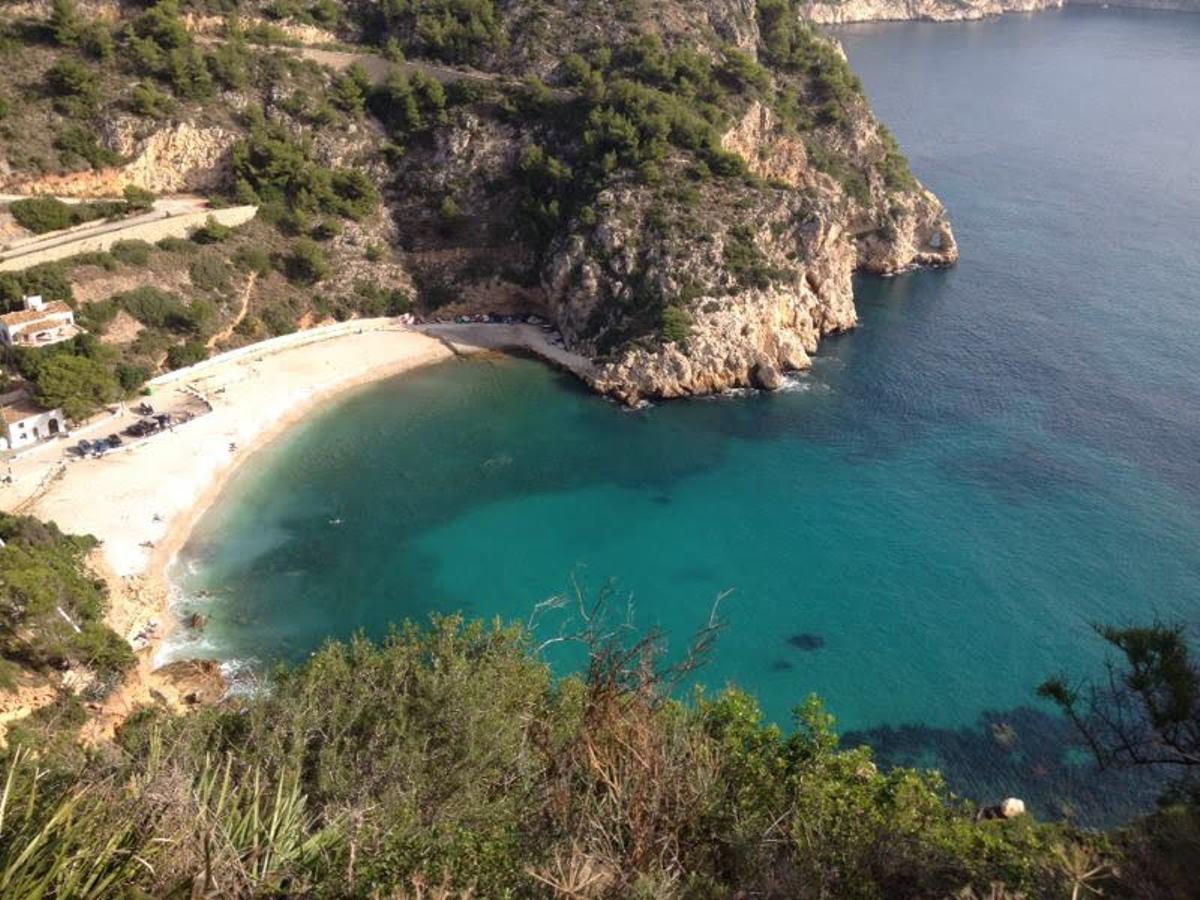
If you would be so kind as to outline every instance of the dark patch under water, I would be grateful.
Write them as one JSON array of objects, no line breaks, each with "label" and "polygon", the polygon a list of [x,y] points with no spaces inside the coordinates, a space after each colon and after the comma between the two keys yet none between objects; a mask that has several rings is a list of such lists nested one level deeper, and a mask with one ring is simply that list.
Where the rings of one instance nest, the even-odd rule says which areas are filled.
[{"label": "dark patch under water", "polygon": [[869,745],[882,765],[939,769],[951,786],[971,784],[971,798],[981,805],[994,804],[1011,795],[1025,800],[1035,816],[1045,819],[1067,818],[1081,822],[1114,822],[1128,817],[1132,809],[1149,807],[1169,782],[1170,774],[1146,768],[1131,770],[1100,769],[1082,745],[1073,727],[1062,718],[1027,706],[1002,712],[985,712],[974,725],[960,728],[936,728],[914,724],[847,732],[843,737],[844,746]]},{"label": "dark patch under water", "polygon": [[826,645],[824,638],[816,634],[806,632],[802,632],[791,635],[787,639],[787,644],[792,647],[801,651],[814,651],[822,648]]}]

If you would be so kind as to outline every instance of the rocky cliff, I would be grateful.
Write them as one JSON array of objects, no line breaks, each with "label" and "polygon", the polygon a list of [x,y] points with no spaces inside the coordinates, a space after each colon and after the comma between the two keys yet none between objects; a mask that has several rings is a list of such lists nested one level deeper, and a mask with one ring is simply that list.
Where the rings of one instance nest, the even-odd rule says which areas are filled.
[{"label": "rocky cliff", "polygon": [[[114,66],[98,68],[80,51],[59,47],[53,59],[27,55],[28,81],[59,85],[63,59],[69,76],[90,65],[82,96],[36,97],[17,108],[23,134],[59,133],[7,150],[9,189],[78,196],[117,195],[129,184],[159,193],[189,190],[260,204],[281,238],[274,265],[287,268],[286,242],[316,237],[323,247],[300,249],[323,264],[291,276],[322,282],[309,304],[292,303],[271,321],[332,309],[329,294],[375,295],[385,242],[389,264],[404,270],[382,287],[412,292],[417,311],[436,319],[476,313],[538,313],[556,324],[568,348],[594,360],[595,387],[628,403],[749,386],[777,388],[786,372],[805,368],[823,336],[855,326],[852,273],[893,273],[917,265],[950,265],[958,254],[942,204],[911,173],[900,149],[874,116],[839,46],[802,20],[799,0],[680,0],[616,6],[584,0],[475,0],[448,21],[425,3],[344,7],[337,38],[356,48],[364,65],[355,69],[350,51],[336,54],[340,73],[324,69],[295,48],[254,49],[245,39],[257,8],[250,2],[240,32],[162,2],[148,11],[114,7]],[[379,191],[391,225],[366,231],[332,220],[344,211]],[[163,33],[176,45],[164,69],[151,67],[144,42]],[[125,96],[130,75],[148,72],[177,93],[143,87],[139,103]],[[367,43],[402,50],[403,63],[365,53]],[[270,26],[297,43],[312,37],[283,20]]]},{"label": "rocky cliff", "polygon": [[[751,387],[772,390],[782,386],[784,373],[806,369],[821,337],[854,327],[857,321],[850,276],[857,270],[884,275],[917,265],[943,266],[957,261],[957,247],[940,202],[918,185],[892,196],[886,210],[859,207],[833,178],[815,169],[807,160],[803,143],[777,129],[772,116],[756,104],[726,135],[726,145],[745,157],[751,170],[770,181],[765,189],[714,185],[683,202],[641,185],[626,184],[604,191],[596,202],[597,224],[577,230],[559,243],[545,270],[542,282],[549,310],[569,346],[601,360],[594,386],[626,403]],[[645,307],[647,298],[666,298],[664,306],[649,303],[676,326],[650,339],[621,340],[625,334],[638,331],[635,311]]]},{"label": "rocky cliff", "polygon": [[974,20],[1011,12],[1031,12],[1064,6],[1064,0],[833,0],[833,2],[817,2],[803,4],[802,14],[811,21],[821,24],[838,24],[873,21],[924,20],[940,22]]},{"label": "rocky cliff", "polygon": [[[776,26],[751,4],[712,2],[705,17],[670,21],[670,6],[657,6],[646,29],[661,29],[659,39],[638,38],[604,57],[603,67],[576,59],[566,76],[525,44],[508,50],[546,75],[559,95],[541,100],[542,114],[517,122],[513,116],[455,110],[410,150],[399,166],[391,200],[416,279],[431,315],[537,312],[555,322],[568,348],[596,361],[594,387],[627,403],[748,387],[778,389],[785,373],[806,368],[822,337],[855,326],[852,273],[892,273],[916,266],[948,266],[958,259],[955,241],[942,204],[913,177],[890,135],[875,120],[838,46],[793,19]],[[447,222],[445,209],[472,211]],[[686,82],[670,71],[693,66]],[[678,81],[687,95],[677,108]],[[449,197],[439,205],[420,195]],[[691,114],[705,108],[707,121]]]},{"label": "rocky cliff", "polygon": [[1025,13],[1076,5],[1150,9],[1191,12],[1200,12],[1200,0],[1076,0],[832,0],[828,2],[804,3],[801,14],[810,21],[820,24],[844,24],[857,22],[919,20],[942,22],[973,20],[1010,13]]}]

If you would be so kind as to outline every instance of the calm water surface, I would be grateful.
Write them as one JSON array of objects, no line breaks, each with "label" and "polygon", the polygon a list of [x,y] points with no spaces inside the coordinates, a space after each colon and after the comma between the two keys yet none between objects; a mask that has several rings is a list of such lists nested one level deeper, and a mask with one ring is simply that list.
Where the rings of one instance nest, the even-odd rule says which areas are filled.
[{"label": "calm water surface", "polygon": [[[870,740],[885,760],[939,765],[955,787],[990,802],[1010,793],[1025,796],[1044,815],[1071,809],[1092,822],[1123,815],[1153,792],[1147,784],[1095,774],[1064,742],[1069,735],[1031,693],[1047,673],[1089,671],[1104,657],[1091,623],[1200,618],[1200,93],[1200,16],[1073,10],[963,25],[902,24],[841,29],[838,33],[881,118],[893,127],[920,177],[947,203],[963,250],[958,268],[858,283],[861,329],[825,344],[813,370],[786,393],[670,404],[631,414],[589,395],[535,362],[510,359],[448,364],[363,390],[305,423],[245,466],[195,532],[176,573],[185,593],[212,592],[182,606],[211,612],[210,629],[175,652],[242,660],[301,659],[323,639],[443,610],[524,621],[536,602],[564,589],[574,571],[593,588],[612,576],[633,596],[638,624],[663,626],[678,647],[724,589],[729,628],[702,680],[750,688],[778,722],[811,690],[822,694],[852,740]],[[991,735],[997,721],[1015,728],[1017,743],[1004,746]]]}]

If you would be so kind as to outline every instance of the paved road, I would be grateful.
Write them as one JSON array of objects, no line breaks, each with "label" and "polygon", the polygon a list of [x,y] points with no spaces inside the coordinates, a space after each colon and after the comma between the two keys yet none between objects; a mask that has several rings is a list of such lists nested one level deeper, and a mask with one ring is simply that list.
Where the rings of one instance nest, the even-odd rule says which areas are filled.
[{"label": "paved road", "polygon": [[[521,80],[477,70],[453,68],[420,61],[393,62],[382,56],[371,54],[328,50],[311,47],[300,47],[295,51],[305,58],[339,72],[357,63],[364,69],[374,85],[382,84],[394,68],[406,74],[421,73],[443,84],[468,81],[484,84],[519,85]],[[550,89],[551,94],[560,99],[569,99],[574,95],[569,91],[558,89]]]},{"label": "paved road", "polygon": [[[202,198],[189,195],[181,195],[156,199],[153,209],[142,214],[118,220],[99,220],[83,224],[70,229],[18,239],[0,248],[0,260],[7,261],[16,260],[27,255],[128,229],[141,224],[184,214],[204,211],[207,202]],[[22,197],[11,195],[0,195],[0,202],[11,202]]]}]

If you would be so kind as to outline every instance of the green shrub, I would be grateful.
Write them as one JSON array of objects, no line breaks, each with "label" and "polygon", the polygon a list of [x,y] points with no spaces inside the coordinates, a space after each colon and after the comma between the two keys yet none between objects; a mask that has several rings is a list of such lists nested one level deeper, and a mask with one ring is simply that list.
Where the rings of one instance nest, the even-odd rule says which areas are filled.
[{"label": "green shrub", "polygon": [[116,49],[116,44],[111,27],[103,21],[96,21],[86,26],[82,31],[79,41],[80,48],[92,58],[104,64],[111,63],[115,57]]},{"label": "green shrub", "polygon": [[150,376],[150,371],[145,367],[127,363],[119,363],[115,369],[115,374],[122,389],[126,395],[131,395],[140,390]]},{"label": "green shrub", "polygon": [[379,195],[369,177],[363,171],[352,169],[331,169],[318,165],[311,157],[311,148],[305,143],[298,143],[280,126],[256,128],[250,137],[234,146],[232,154],[233,171],[240,191],[246,191],[268,203],[284,203],[292,210],[303,214],[328,213],[358,219],[366,217],[379,205]]},{"label": "green shrub", "polygon": [[103,334],[114,319],[120,308],[116,300],[112,298],[103,300],[93,301],[83,306],[76,317],[82,327],[89,332],[97,334]]},{"label": "green shrub", "polygon": [[311,229],[310,234],[313,238],[319,241],[328,241],[333,239],[340,235],[343,229],[340,221],[336,219],[324,219]]},{"label": "green shrub", "polygon": [[224,257],[208,252],[198,255],[191,263],[189,267],[189,275],[193,286],[202,291],[216,293],[222,293],[230,290],[230,268]]},{"label": "green shrub", "polygon": [[158,241],[156,245],[159,249],[168,252],[186,254],[193,254],[199,251],[197,244],[190,240],[176,237],[166,237]]},{"label": "green shrub", "polygon": [[9,205],[9,211],[16,222],[24,228],[37,234],[41,234],[66,229],[78,223],[76,213],[72,206],[51,197],[32,197],[15,201]]},{"label": "green shrub", "polygon": [[822,144],[810,139],[806,144],[810,163],[816,168],[834,178],[843,188],[848,196],[864,206],[870,202],[870,187],[865,175],[844,155],[826,149]]},{"label": "green shrub", "polygon": [[95,106],[99,98],[97,77],[92,68],[77,59],[66,57],[56,62],[46,73],[47,86],[51,93],[59,99],[59,108],[68,115],[82,115],[91,111]]},{"label": "green shrub", "polygon": [[192,340],[180,345],[172,346],[168,352],[167,363],[171,369],[181,368],[195,364],[208,358],[209,352],[204,341]]},{"label": "green shrub", "polygon": [[879,132],[880,138],[884,148],[884,156],[879,165],[879,169],[884,179],[885,185],[891,190],[897,191],[910,190],[916,186],[917,182],[909,166],[908,161],[891,132],[885,126],[879,125]]},{"label": "green shrub", "polygon": [[679,306],[669,305],[662,309],[660,321],[660,332],[664,341],[684,344],[690,334],[691,326],[691,318],[687,310]]},{"label": "green shrub", "polygon": [[78,161],[87,162],[94,170],[117,164],[121,159],[119,154],[99,145],[93,132],[76,125],[71,125],[54,139],[54,147],[59,151],[64,163],[69,166],[76,165]]},{"label": "green shrub", "polygon": [[193,241],[200,244],[211,244],[223,242],[232,234],[233,230],[230,226],[223,225],[212,216],[208,216],[204,225],[197,229],[191,236]]},{"label": "green shrub", "polygon": [[487,51],[501,49],[509,43],[493,0],[384,0],[378,7],[378,17],[370,33],[398,38],[401,44],[414,47],[420,54],[453,63],[478,63]]},{"label": "green shrub", "polygon": [[[5,544],[0,549],[0,581],[4,586],[0,608],[0,656],[37,671],[54,668],[65,662],[90,666],[101,674],[126,671],[135,661],[128,645],[102,624],[106,601],[103,584],[92,577],[84,562],[87,553],[97,545],[93,538],[62,534],[53,524],[26,517],[0,513],[0,536]],[[62,616],[67,616],[81,630],[77,631]]]},{"label": "green shrub", "polygon": [[293,244],[285,264],[285,273],[290,280],[305,284],[313,284],[322,280],[332,272],[332,265],[324,251],[317,243],[308,239],[300,239]]},{"label": "green shrub", "polygon": [[114,376],[104,365],[90,358],[60,352],[52,355],[37,367],[34,379],[36,400],[47,408],[61,408],[66,416],[77,421],[84,419],[105,404],[118,400],[121,392]]},{"label": "green shrub", "polygon": [[82,33],[84,25],[74,0],[54,0],[51,4],[51,13],[48,24],[55,43],[65,47],[75,46],[78,42]]},{"label": "green shrub", "polygon": [[18,273],[0,273],[0,301],[6,310],[16,309],[25,295],[38,294],[49,300],[69,301],[73,299],[70,275],[65,265],[60,262],[40,264]]},{"label": "green shrub", "polygon": [[123,191],[123,197],[127,208],[131,211],[144,211],[153,208],[156,198],[154,193],[150,191],[131,184],[126,186]]},{"label": "green shrub", "polygon": [[140,82],[133,87],[131,94],[131,105],[135,113],[146,118],[162,118],[167,116],[174,110],[174,102],[169,95],[149,82]]},{"label": "green shrub", "polygon": [[261,324],[271,336],[279,336],[295,332],[297,327],[294,315],[286,308],[279,306],[272,306],[263,311],[261,318]]},{"label": "green shrub", "polygon": [[179,296],[151,286],[143,286],[114,296],[113,300],[145,326],[155,329],[165,329],[178,334],[201,334],[207,329],[214,317],[215,311],[210,303],[198,300],[188,305]]},{"label": "green shrub", "polygon": [[270,255],[265,249],[252,245],[248,245],[238,248],[233,260],[237,266],[245,271],[254,272],[260,275],[266,275],[273,269]]},{"label": "green shrub", "polygon": [[118,242],[111,247],[109,251],[113,258],[124,264],[136,266],[144,266],[148,264],[152,247],[148,242],[141,240],[124,240]]},{"label": "green shrub", "polygon": [[341,110],[355,116],[361,116],[365,109],[366,97],[371,85],[370,78],[360,64],[356,63],[335,78],[332,87],[332,103]]},{"label": "green shrub", "polygon": [[723,261],[727,270],[732,274],[738,285],[743,288],[765,290],[773,283],[784,278],[787,273],[772,266],[759,249],[752,228],[744,224],[731,227],[727,233],[723,249]]}]

